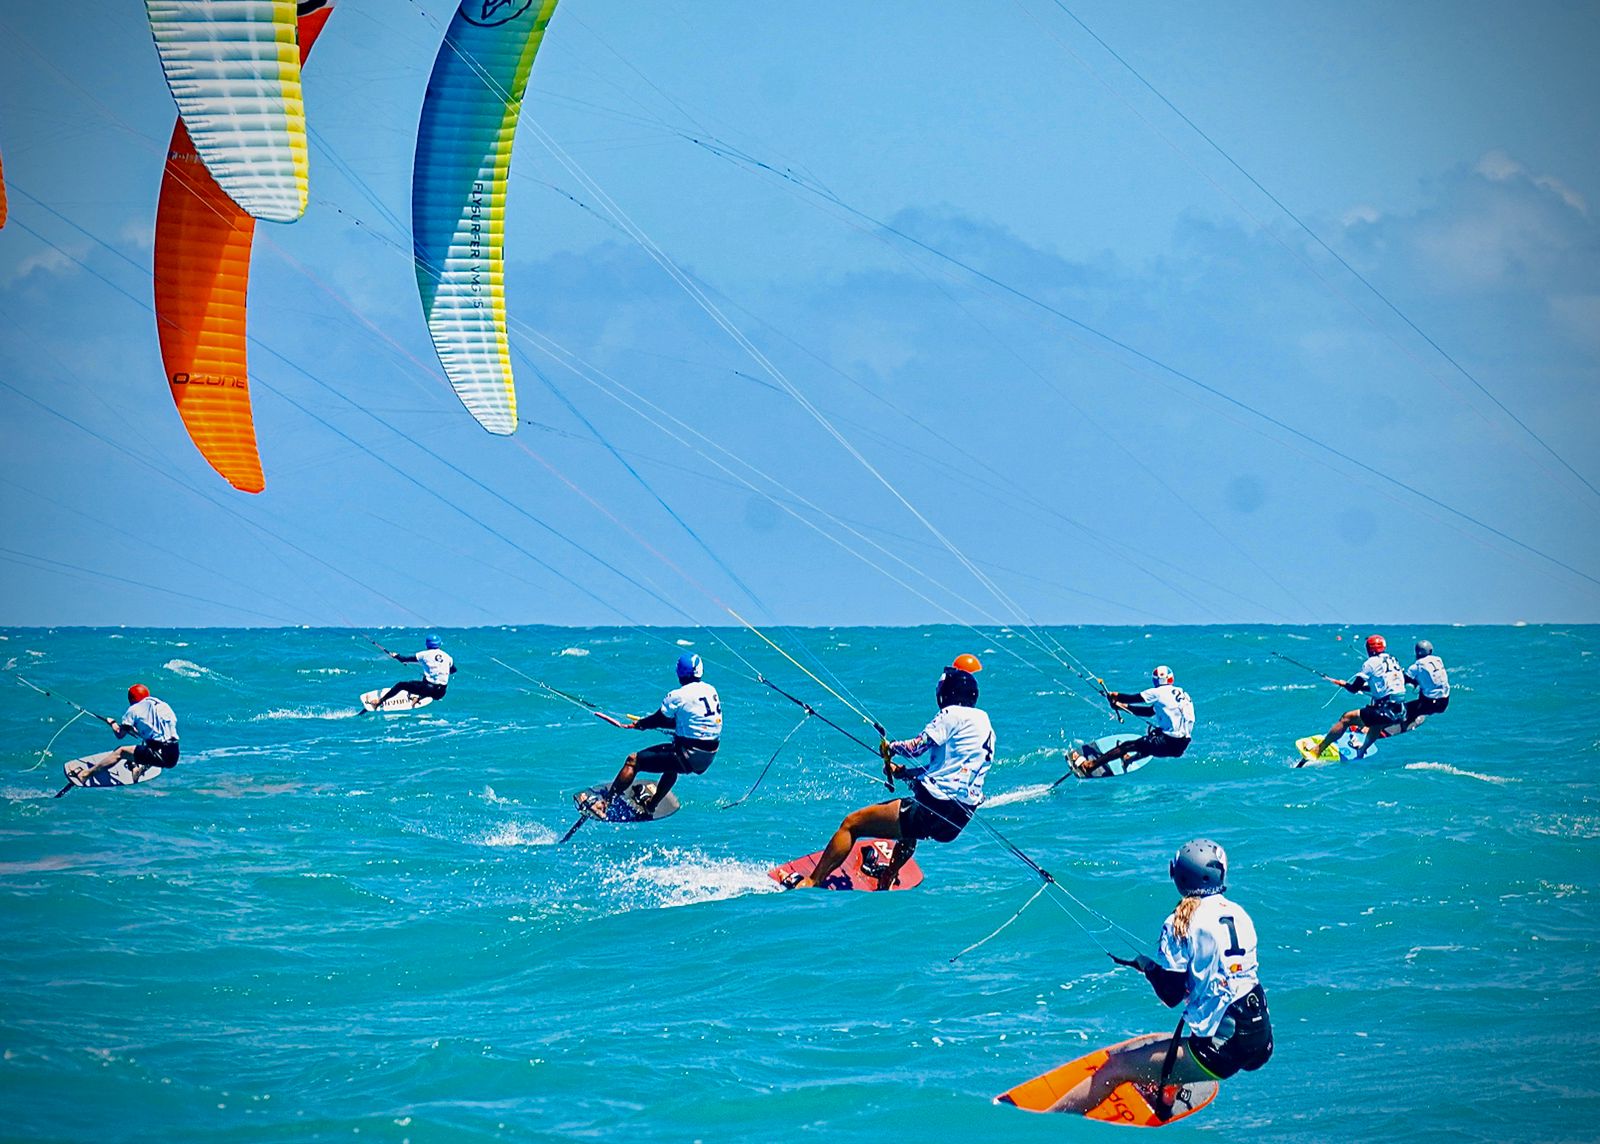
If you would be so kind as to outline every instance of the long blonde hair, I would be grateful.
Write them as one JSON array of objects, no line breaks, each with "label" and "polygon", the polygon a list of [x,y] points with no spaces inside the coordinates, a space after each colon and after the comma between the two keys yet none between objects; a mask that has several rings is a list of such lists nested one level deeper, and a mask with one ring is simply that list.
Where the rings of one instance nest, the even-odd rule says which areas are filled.
[{"label": "long blonde hair", "polygon": [[1202,896],[1189,896],[1181,899],[1173,912],[1173,928],[1174,936],[1180,939],[1187,939],[1193,915],[1203,900]]}]

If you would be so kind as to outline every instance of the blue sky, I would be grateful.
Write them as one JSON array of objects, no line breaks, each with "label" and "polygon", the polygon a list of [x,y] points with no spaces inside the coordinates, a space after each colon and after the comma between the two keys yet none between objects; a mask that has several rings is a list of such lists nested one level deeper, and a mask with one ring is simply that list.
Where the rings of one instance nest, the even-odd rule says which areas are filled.
[{"label": "blue sky", "polygon": [[[0,15],[0,141],[13,221],[0,234],[0,417],[6,440],[0,624],[253,624],[728,623],[728,607],[758,623],[1478,622],[1600,619],[1600,397],[1599,11],[1593,5],[1377,4],[920,3],[671,6],[562,0],[535,65],[512,166],[507,278],[523,429],[512,439],[490,438],[459,405],[437,367],[416,296],[405,224],[417,111],[452,4],[341,0],[304,73],[313,147],[311,209],[294,226],[259,226],[251,282],[252,386],[268,489],[256,498],[230,490],[191,447],[166,391],[149,299],[156,191],[175,112],[138,5],[21,6]],[[633,226],[712,299],[722,326],[633,238]]]}]

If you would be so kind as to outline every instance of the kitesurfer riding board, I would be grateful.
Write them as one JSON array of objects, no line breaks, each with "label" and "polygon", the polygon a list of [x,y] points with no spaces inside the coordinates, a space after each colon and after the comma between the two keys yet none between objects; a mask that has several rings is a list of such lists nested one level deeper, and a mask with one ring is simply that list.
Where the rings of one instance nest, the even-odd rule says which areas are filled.
[{"label": "kitesurfer riding board", "polygon": [[1132,762],[1152,758],[1174,758],[1183,755],[1189,747],[1196,722],[1193,700],[1184,690],[1176,686],[1172,669],[1164,664],[1152,669],[1152,687],[1138,693],[1105,692],[1105,696],[1114,709],[1126,710],[1142,718],[1154,718],[1145,735],[1129,737],[1103,753],[1099,760],[1091,762],[1077,751],[1068,751],[1068,761],[1081,776],[1089,777],[1097,770],[1101,775],[1123,773],[1112,768],[1121,760]]},{"label": "kitesurfer riding board", "polygon": [[412,710],[445,696],[452,676],[458,670],[449,654],[442,650],[442,644],[437,636],[429,635],[425,640],[425,649],[410,656],[381,650],[398,662],[413,662],[419,664],[423,673],[423,679],[398,682],[385,690],[364,693],[362,697],[363,709],[369,711],[380,710],[386,712]]},{"label": "kitesurfer riding board", "polygon": [[[983,668],[975,655],[961,654],[944,670],[936,686],[937,715],[915,739],[880,742],[886,784],[892,789],[894,779],[903,779],[913,788],[911,797],[865,806],[844,817],[811,872],[792,871],[780,881],[786,889],[811,888],[824,884],[862,839],[897,839],[890,865],[879,874],[880,887],[887,888],[923,838],[947,844],[959,836],[983,800],[983,784],[994,757],[995,735],[987,714],[976,707],[980,690],[974,675]],[[896,758],[914,759],[929,754],[927,765],[909,766],[895,762]]]},{"label": "kitesurfer riding board", "polygon": [[101,716],[119,740],[131,734],[140,740],[137,745],[120,747],[102,755],[70,761],[64,765],[64,775],[70,781],[54,795],[59,798],[75,786],[103,786],[126,785],[139,781],[149,773],[177,766],[180,756],[177,717],[169,705],[152,695],[143,683],[135,683],[127,691],[129,707],[120,720]]},{"label": "kitesurfer riding board", "polygon": [[631,787],[638,772],[661,774],[659,783],[651,784],[651,801],[665,800],[681,774],[703,775],[715,760],[723,727],[722,708],[717,690],[704,680],[704,665],[701,656],[687,652],[677,660],[676,669],[679,686],[666,694],[656,712],[622,726],[638,730],[672,730],[672,741],[653,745],[629,755],[609,786],[601,788],[599,811],[604,814],[604,800]]},{"label": "kitesurfer riding board", "polygon": [[[888,869],[894,858],[894,841],[886,839],[862,839],[853,845],[848,856],[834,871],[816,884],[819,889],[872,891],[885,890],[908,890],[922,883],[923,873],[913,859],[908,858],[900,867],[888,886],[880,885],[880,878]],[[769,871],[769,877],[781,884],[789,877],[805,877],[813,874],[824,853],[820,851],[783,864]]]},{"label": "kitesurfer riding board", "polygon": [[1320,757],[1327,746],[1346,732],[1350,727],[1360,724],[1368,729],[1367,738],[1355,757],[1360,758],[1385,732],[1402,725],[1407,717],[1404,704],[1406,685],[1403,669],[1396,658],[1386,650],[1386,640],[1380,633],[1367,637],[1365,645],[1368,655],[1357,674],[1348,681],[1336,679],[1331,681],[1351,693],[1369,692],[1372,701],[1362,708],[1345,712],[1316,746],[1310,757]]},{"label": "kitesurfer riding board", "polygon": [[[1226,897],[1227,857],[1222,847],[1209,839],[1193,839],[1179,848],[1169,864],[1169,876],[1182,897],[1162,926],[1156,959],[1142,953],[1128,960],[1110,955],[1117,964],[1139,970],[1164,1004],[1182,1007],[1182,1016],[1173,1034],[1150,1033],[1104,1050],[1104,1059],[1081,1072],[1067,1087],[1042,1085],[1026,1105],[1018,1097],[1027,1084],[998,1098],[1034,1110],[1067,1112],[1153,1126],[1177,1118],[1182,1102],[1190,1113],[1209,1099],[1201,1087],[1266,1065],[1275,1048],[1265,992],[1258,975],[1258,937],[1246,909]],[[1120,1093],[1130,1109],[1133,1095],[1140,1096],[1155,1119],[1127,1118],[1115,1108],[1110,1116],[1095,1115]]]}]

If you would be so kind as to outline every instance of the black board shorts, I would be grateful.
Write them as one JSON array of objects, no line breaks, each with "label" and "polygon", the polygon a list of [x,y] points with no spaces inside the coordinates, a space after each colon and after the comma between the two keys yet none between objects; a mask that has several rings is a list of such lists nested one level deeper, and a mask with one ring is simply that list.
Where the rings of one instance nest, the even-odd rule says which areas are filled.
[{"label": "black board shorts", "polygon": [[1449,697],[1433,698],[1419,696],[1408,701],[1405,706],[1405,720],[1408,724],[1420,716],[1432,715],[1444,712],[1447,708],[1449,703]]},{"label": "black board shorts", "polygon": [[635,753],[635,769],[653,773],[704,774],[715,760],[718,741],[676,739],[672,742],[655,744]]},{"label": "black board shorts", "polygon": [[939,798],[928,793],[919,782],[913,789],[913,797],[900,799],[899,826],[901,839],[913,842],[927,838],[942,843],[953,841],[962,831],[973,815],[975,808],[954,800]]},{"label": "black board shorts", "polygon": [[1369,729],[1386,727],[1402,723],[1406,717],[1405,707],[1396,701],[1387,700],[1382,704],[1369,704],[1361,708],[1358,714],[1359,721]]},{"label": "black board shorts", "polygon": [[179,759],[179,742],[174,741],[142,741],[135,747],[132,757],[132,763],[145,767],[166,768],[176,766]]},{"label": "black board shorts", "polygon": [[1252,990],[1229,1006],[1218,1034],[1207,1037],[1191,1035],[1186,1041],[1195,1060],[1216,1079],[1225,1080],[1240,1071],[1253,1071],[1262,1067],[1270,1057],[1274,1048],[1269,1015],[1263,989],[1258,983]]},{"label": "black board shorts", "polygon": [[1141,753],[1153,758],[1174,758],[1183,755],[1192,741],[1188,738],[1175,737],[1157,729],[1153,728],[1137,741]]}]

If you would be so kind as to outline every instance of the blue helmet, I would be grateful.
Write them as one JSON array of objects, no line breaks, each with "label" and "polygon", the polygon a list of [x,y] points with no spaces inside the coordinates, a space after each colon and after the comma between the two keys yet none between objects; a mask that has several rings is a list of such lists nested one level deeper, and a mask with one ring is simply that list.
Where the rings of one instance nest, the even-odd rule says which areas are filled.
[{"label": "blue helmet", "polygon": [[1181,846],[1169,865],[1169,874],[1181,894],[1185,897],[1209,896],[1225,890],[1227,858],[1222,846],[1208,839],[1194,839]]},{"label": "blue helmet", "polygon": [[698,654],[690,653],[685,653],[678,659],[676,667],[678,677],[680,681],[700,680],[704,673],[703,661]]},{"label": "blue helmet", "polygon": [[436,650],[441,648],[441,642],[437,636],[433,635],[429,635],[425,640],[425,648],[432,650]]}]

